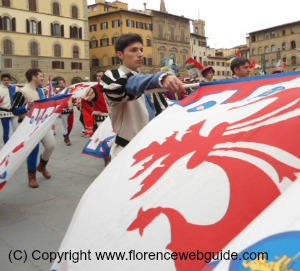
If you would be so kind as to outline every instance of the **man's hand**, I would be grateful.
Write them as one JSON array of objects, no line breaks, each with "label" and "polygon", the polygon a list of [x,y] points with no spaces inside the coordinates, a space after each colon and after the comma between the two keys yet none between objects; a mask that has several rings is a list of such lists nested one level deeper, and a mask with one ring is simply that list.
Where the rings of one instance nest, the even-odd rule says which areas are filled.
[{"label": "man's hand", "polygon": [[33,101],[29,101],[28,103],[27,101],[27,106],[26,106],[28,111],[32,109],[31,108],[34,106],[34,102]]},{"label": "man's hand", "polygon": [[169,90],[173,92],[177,92],[181,91],[185,93],[186,91],[184,87],[184,84],[174,75],[169,74],[163,78],[162,85],[163,89]]}]

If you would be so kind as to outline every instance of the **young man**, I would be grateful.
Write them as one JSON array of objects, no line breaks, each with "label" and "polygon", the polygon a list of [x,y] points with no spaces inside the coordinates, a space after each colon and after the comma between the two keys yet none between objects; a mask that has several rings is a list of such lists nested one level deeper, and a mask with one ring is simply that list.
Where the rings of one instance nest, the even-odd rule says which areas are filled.
[{"label": "young man", "polygon": [[[18,92],[16,93],[12,107],[12,111],[15,115],[19,116],[26,115],[28,111],[32,108],[34,104],[34,100],[38,100],[45,99],[45,95],[42,87],[44,79],[43,74],[41,70],[37,68],[33,68],[26,71],[25,75],[27,80],[27,82],[23,88]],[[47,171],[46,166],[51,155],[55,147],[55,141],[53,133],[50,128],[48,132],[45,136],[41,141],[44,147],[44,151],[40,157],[40,162],[38,166],[37,165],[38,156],[39,150],[39,143],[29,155],[27,159],[28,177],[28,183],[31,188],[36,188],[39,186],[36,177],[36,170],[42,173],[44,177],[48,179],[51,178],[51,174]]]},{"label": "young man", "polygon": [[240,78],[249,77],[250,75],[251,70],[250,65],[250,61],[246,58],[242,57],[240,58],[236,57],[238,58],[235,58],[231,61],[230,68],[233,74],[233,78]]},{"label": "young man", "polygon": [[19,91],[19,88],[15,86],[11,85],[11,75],[8,73],[3,73],[1,76],[2,85],[0,85],[0,114],[1,122],[3,129],[3,140],[4,144],[9,140],[10,128],[10,124],[12,124],[13,131],[15,131],[18,125],[17,120],[17,119],[13,114],[11,111],[11,107],[13,102],[13,98],[16,92]]},{"label": "young man", "polygon": [[169,72],[159,72],[155,74],[143,75],[139,73],[139,69],[143,64],[143,41],[140,35],[133,33],[119,35],[115,43],[115,51],[122,64],[117,70],[107,70],[102,78],[103,92],[105,93],[109,109],[109,115],[111,119],[113,128],[117,135],[115,142],[112,147],[110,152],[112,160],[149,121],[168,106],[162,94],[156,93],[144,95],[144,91],[156,88],[161,88],[175,92],[185,91],[183,84],[176,76]]},{"label": "young man", "polygon": [[[62,110],[61,117],[63,129],[63,133],[64,141],[65,142],[67,146],[71,146],[70,135],[71,132],[73,128],[74,122],[74,114],[72,98],[70,98],[68,102],[68,103],[67,107]],[[57,94],[58,94],[66,88],[66,83],[64,78],[60,77],[58,80],[58,90]]]},{"label": "young man", "polygon": [[211,82],[213,79],[213,77],[215,73],[215,71],[212,66],[208,66],[204,68],[201,72],[201,73],[204,78],[203,82]]}]

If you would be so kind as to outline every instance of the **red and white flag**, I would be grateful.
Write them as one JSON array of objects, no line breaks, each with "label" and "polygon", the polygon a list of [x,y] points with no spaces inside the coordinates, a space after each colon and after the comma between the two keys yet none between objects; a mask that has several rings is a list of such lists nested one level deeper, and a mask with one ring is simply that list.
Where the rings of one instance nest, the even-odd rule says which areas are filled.
[{"label": "red and white flag", "polygon": [[67,103],[70,98],[70,95],[59,95],[47,99],[36,101],[33,107],[13,134],[9,140],[0,151],[0,191],[7,182],[11,179],[13,175],[34,148],[46,134]]},{"label": "red and white flag", "polygon": [[169,271],[199,271],[207,266],[207,259],[198,259],[197,254],[219,252],[241,232],[295,181],[300,171],[300,147],[298,138],[300,118],[300,72],[212,82],[201,85],[198,91],[167,109],[152,121],[129,143],[92,184],[82,198],[59,250],[60,255],[64,255],[70,251],[83,253],[81,259],[76,261],[72,258],[57,259],[51,269],[59,271],[100,270],[117,271],[121,270],[140,271],[160,270]]}]

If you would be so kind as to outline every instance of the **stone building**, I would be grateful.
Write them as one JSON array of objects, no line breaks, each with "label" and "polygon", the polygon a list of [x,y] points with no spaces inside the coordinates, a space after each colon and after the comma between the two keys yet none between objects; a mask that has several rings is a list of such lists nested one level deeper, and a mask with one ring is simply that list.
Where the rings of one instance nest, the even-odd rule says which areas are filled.
[{"label": "stone building", "polygon": [[54,79],[59,76],[63,76],[66,80],[68,85],[85,80],[89,80],[89,48],[88,33],[87,4],[86,0],[55,0],[51,1],[37,0],[2,0],[0,12],[0,67],[1,73],[6,72],[10,73],[18,83],[25,83],[25,73],[28,68],[38,67],[43,71],[46,78],[50,77]]}]

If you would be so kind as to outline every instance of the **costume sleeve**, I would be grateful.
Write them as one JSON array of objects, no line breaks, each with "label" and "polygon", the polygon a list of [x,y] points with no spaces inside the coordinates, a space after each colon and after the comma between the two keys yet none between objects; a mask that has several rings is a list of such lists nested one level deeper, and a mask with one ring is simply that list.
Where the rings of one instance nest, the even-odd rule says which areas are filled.
[{"label": "costume sleeve", "polygon": [[17,116],[20,115],[26,114],[28,112],[26,108],[26,101],[25,97],[22,92],[18,91],[14,96],[14,100],[12,106],[12,110],[13,114]]}]

